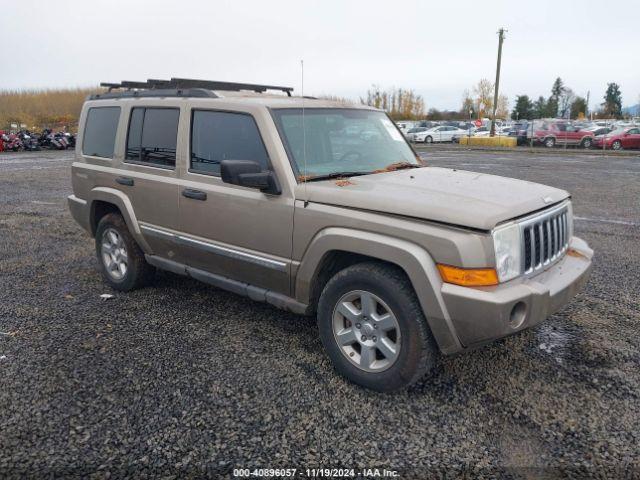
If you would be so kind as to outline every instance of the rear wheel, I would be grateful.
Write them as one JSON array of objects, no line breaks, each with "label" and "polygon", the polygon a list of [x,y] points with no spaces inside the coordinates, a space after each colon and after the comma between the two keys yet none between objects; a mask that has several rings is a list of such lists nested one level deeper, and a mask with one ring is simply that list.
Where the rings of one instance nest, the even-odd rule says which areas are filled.
[{"label": "rear wheel", "polygon": [[556,142],[555,138],[551,137],[549,137],[545,139],[544,144],[547,148],[552,148],[555,146]]},{"label": "rear wheel", "polygon": [[154,268],[145,261],[144,254],[130,233],[122,216],[118,214],[111,213],[104,216],[98,224],[95,238],[96,252],[104,279],[112,288],[122,291],[130,291],[148,285],[151,281],[155,272]]},{"label": "rear wheel", "polygon": [[373,262],[355,265],[339,272],[327,283],[320,297],[318,308],[318,323],[321,340],[337,371],[351,381],[367,388],[379,391],[390,391],[406,387],[419,379],[437,363],[438,351],[417,298],[404,272],[395,267]]},{"label": "rear wheel", "polygon": [[612,144],[612,149],[615,150],[622,150],[622,145],[620,141],[619,140],[615,140]]}]

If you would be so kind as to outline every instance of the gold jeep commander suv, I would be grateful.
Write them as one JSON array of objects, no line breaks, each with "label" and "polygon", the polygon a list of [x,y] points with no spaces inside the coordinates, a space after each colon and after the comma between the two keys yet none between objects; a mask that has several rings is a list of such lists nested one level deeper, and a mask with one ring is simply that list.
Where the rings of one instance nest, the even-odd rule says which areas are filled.
[{"label": "gold jeep commander suv", "polygon": [[337,371],[354,382],[379,391],[399,389],[416,381],[437,362],[439,351],[445,354],[460,352],[536,325],[569,302],[587,281],[593,253],[584,241],[573,236],[572,205],[568,192],[547,186],[502,177],[427,166],[408,145],[400,131],[384,112],[367,106],[348,106],[330,101],[292,96],[291,87],[177,79],[104,84],[110,91],[89,97],[83,107],[72,175],[73,193],[67,201],[75,220],[95,238],[96,252],[105,281],[114,289],[127,291],[147,285],[158,267],[300,314],[316,315],[322,342]]}]

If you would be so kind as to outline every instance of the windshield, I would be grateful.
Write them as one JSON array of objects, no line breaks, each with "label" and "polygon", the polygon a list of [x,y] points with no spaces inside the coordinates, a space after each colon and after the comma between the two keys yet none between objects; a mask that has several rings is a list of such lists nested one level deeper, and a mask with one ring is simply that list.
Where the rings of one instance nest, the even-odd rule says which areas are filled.
[{"label": "windshield", "polygon": [[611,136],[620,135],[624,134],[626,130],[625,128],[620,128],[622,129],[617,129],[610,132],[609,135]]},{"label": "windshield", "polygon": [[[302,109],[294,109],[273,109],[274,117],[297,175],[307,178],[343,172],[358,173],[367,173],[386,168],[393,164],[401,164],[422,165],[400,132],[384,112],[359,109],[313,108],[305,109],[304,124],[304,133]],[[306,142],[306,161],[303,153]]]}]

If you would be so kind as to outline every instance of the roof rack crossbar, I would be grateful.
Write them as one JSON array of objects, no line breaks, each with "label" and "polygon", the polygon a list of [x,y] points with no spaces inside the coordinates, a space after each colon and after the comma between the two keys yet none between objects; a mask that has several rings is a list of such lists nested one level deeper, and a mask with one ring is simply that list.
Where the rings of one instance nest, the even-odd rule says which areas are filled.
[{"label": "roof rack crossbar", "polygon": [[176,88],[203,88],[213,90],[234,91],[247,90],[262,93],[268,90],[276,90],[285,92],[290,97],[293,90],[293,87],[253,84],[205,80],[178,78],[173,77],[171,80],[172,86]]},{"label": "roof rack crossbar", "polygon": [[174,77],[169,80],[149,79],[145,82],[135,81],[123,81],[119,83],[110,83],[106,82],[100,83],[100,86],[108,89],[110,93],[114,89],[125,89],[129,90],[134,89],[189,89],[198,88],[210,90],[235,91],[247,90],[262,93],[268,90],[275,90],[284,92],[290,97],[293,87],[229,82],[179,78]]}]

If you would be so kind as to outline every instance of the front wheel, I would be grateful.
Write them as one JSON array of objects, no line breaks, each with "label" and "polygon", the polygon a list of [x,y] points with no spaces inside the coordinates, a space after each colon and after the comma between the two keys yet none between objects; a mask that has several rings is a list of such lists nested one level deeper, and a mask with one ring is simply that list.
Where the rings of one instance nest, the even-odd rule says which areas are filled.
[{"label": "front wheel", "polygon": [[430,136],[426,136],[424,142],[428,144],[434,143],[433,142],[433,138]]},{"label": "front wheel", "polygon": [[612,149],[615,150],[622,150],[622,145],[620,141],[618,140],[617,140],[612,143]]},{"label": "front wheel", "polygon": [[335,275],[326,285],[321,295],[318,306],[318,326],[322,342],[337,371],[352,382],[376,391],[390,391],[407,387],[419,379],[437,363],[438,352],[424,315],[411,285],[403,271],[395,267],[373,262],[359,264],[349,267]]},{"label": "front wheel", "polygon": [[581,146],[586,149],[590,149],[592,146],[593,142],[591,138],[585,138],[582,142]]},{"label": "front wheel", "polygon": [[544,144],[547,148],[552,148],[554,147],[556,142],[554,137],[547,137],[549,138],[545,139]]},{"label": "front wheel", "polygon": [[95,235],[96,252],[104,279],[112,288],[122,291],[130,291],[145,286],[150,283],[155,272],[154,268],[146,262],[144,254],[130,233],[122,216],[118,214],[107,214],[99,221]]}]

